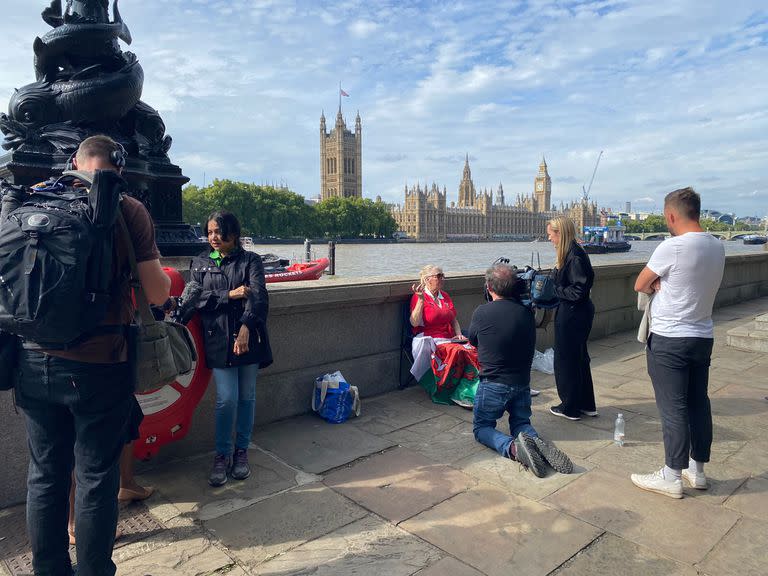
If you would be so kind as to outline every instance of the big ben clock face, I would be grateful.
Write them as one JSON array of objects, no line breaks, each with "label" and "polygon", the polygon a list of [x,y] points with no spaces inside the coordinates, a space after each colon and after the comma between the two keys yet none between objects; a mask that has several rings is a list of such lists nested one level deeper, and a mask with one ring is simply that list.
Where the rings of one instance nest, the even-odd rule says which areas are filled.
[{"label": "big ben clock face", "polygon": [[543,189],[543,182],[537,182],[536,186],[536,190],[538,191],[542,191]]}]

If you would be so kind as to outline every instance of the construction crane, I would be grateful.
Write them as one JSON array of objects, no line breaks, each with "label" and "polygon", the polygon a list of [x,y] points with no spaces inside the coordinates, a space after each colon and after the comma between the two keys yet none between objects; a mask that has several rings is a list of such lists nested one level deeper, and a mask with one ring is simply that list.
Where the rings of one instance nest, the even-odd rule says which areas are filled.
[{"label": "construction crane", "polygon": [[588,187],[586,188],[582,185],[583,195],[582,201],[586,202],[588,201],[590,192],[600,160],[604,152],[601,150],[598,156]]}]

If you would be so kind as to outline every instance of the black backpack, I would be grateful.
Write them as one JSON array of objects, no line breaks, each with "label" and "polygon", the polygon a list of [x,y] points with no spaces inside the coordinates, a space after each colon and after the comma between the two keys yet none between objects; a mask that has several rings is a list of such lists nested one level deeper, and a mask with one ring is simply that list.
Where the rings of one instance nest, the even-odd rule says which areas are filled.
[{"label": "black backpack", "polygon": [[[93,174],[66,171],[63,176],[29,189],[26,197],[0,224],[0,330],[20,336],[26,345],[46,349],[66,349],[99,332],[112,331],[102,325],[116,286],[113,267],[114,229],[121,193],[125,188],[125,181],[114,171],[98,171]],[[86,188],[72,186],[76,179],[90,186],[90,194]]]}]

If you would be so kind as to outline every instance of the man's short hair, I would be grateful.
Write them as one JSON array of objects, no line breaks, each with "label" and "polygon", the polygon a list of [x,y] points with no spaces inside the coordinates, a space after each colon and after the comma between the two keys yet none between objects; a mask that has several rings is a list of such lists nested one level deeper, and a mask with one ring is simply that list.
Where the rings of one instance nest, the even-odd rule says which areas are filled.
[{"label": "man's short hair", "polygon": [[507,264],[498,263],[491,266],[486,273],[485,278],[488,289],[492,292],[504,298],[514,298],[519,296],[521,283],[517,276],[517,269]]},{"label": "man's short hair", "polygon": [[87,138],[80,143],[76,154],[76,158],[79,164],[84,162],[92,158],[100,158],[106,162],[113,163],[110,156],[111,153],[120,150],[120,145],[111,138],[105,135],[96,135]]},{"label": "man's short hair", "polygon": [[687,187],[673,191],[666,195],[664,206],[672,208],[678,212],[683,217],[694,221],[698,221],[700,217],[701,203],[700,195],[691,187]]}]

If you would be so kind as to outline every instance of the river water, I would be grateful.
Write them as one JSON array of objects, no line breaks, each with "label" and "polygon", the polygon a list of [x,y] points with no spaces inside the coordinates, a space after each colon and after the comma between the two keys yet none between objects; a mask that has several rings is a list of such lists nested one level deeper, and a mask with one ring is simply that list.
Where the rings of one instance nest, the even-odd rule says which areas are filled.
[{"label": "river water", "polygon": [[[537,242],[412,243],[374,244],[336,244],[336,279],[378,276],[405,276],[417,277],[419,269],[426,264],[435,264],[442,267],[447,276],[463,273],[476,273],[484,271],[493,261],[500,257],[508,258],[511,264],[521,267],[531,263],[532,255],[537,268],[539,257],[543,268],[553,267],[556,252],[550,242]],[[639,262],[646,262],[660,241],[633,241],[631,250],[627,253],[590,255],[593,265]],[[270,253],[296,261],[303,257],[303,245],[254,245],[251,249],[260,254]],[[755,253],[762,252],[765,247],[746,245],[738,241],[723,241],[727,255]],[[327,257],[327,245],[313,244],[313,257]],[[332,279],[325,276],[321,281]]]}]

